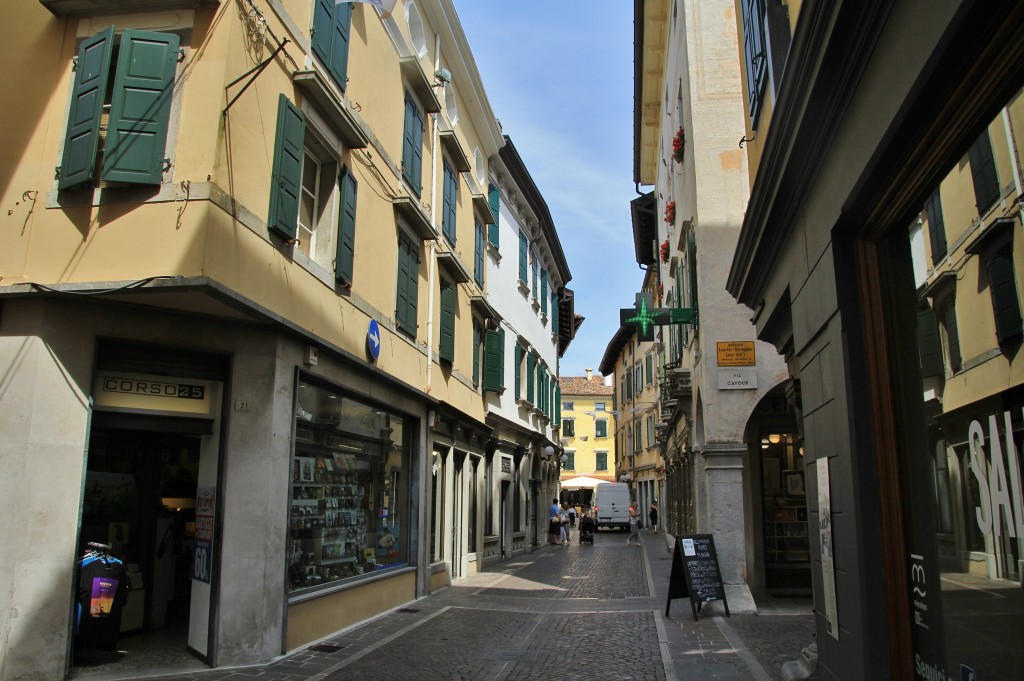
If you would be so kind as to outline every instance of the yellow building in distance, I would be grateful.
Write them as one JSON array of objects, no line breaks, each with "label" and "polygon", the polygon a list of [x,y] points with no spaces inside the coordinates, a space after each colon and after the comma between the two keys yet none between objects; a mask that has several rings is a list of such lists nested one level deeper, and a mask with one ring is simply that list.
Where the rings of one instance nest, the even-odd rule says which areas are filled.
[{"label": "yellow building in distance", "polygon": [[576,504],[586,503],[590,497],[591,491],[598,482],[616,482],[615,455],[615,414],[613,410],[613,387],[605,384],[603,378],[594,376],[592,370],[588,369],[585,376],[560,377],[559,382],[561,394],[561,443],[564,449],[565,460],[562,466],[560,478],[563,499]]}]

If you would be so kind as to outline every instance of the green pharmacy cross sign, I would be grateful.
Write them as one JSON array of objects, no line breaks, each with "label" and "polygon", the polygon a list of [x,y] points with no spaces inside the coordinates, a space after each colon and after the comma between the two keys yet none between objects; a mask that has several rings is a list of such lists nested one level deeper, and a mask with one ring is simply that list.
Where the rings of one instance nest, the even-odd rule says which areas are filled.
[{"label": "green pharmacy cross sign", "polygon": [[620,309],[620,325],[629,325],[637,327],[637,340],[649,342],[654,340],[653,327],[677,324],[697,324],[697,312],[695,308],[656,308],[653,304],[653,298],[650,293],[636,293],[635,308]]}]

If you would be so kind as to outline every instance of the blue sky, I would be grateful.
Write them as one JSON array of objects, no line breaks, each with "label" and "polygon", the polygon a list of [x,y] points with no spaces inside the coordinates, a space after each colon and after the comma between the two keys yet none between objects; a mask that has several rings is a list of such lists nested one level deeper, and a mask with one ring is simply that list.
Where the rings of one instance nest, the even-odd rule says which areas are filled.
[{"label": "blue sky", "polygon": [[493,111],[516,147],[548,205],[573,278],[568,287],[575,291],[576,312],[587,318],[560,363],[561,376],[584,375],[587,367],[597,372],[604,351],[619,325],[619,308],[631,306],[644,277],[635,260],[628,202],[637,197],[632,179],[633,157],[633,3],[622,0],[570,0],[559,2],[532,0],[454,0]]}]

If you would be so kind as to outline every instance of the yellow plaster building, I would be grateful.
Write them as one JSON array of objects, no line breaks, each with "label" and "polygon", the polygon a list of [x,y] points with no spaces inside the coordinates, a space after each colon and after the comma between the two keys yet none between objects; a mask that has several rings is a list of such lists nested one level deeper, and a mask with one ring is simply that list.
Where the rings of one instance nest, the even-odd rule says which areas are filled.
[{"label": "yellow plaster building", "polygon": [[559,382],[561,393],[561,441],[566,459],[563,464],[560,476],[564,499],[579,504],[589,501],[588,490],[592,490],[595,480],[616,482],[616,421],[614,407],[614,389],[600,377],[595,377],[589,368],[585,376],[560,377]]},{"label": "yellow plaster building", "polygon": [[[4,54],[21,65],[3,77],[7,93],[18,93],[0,113],[0,200],[5,208],[0,253],[0,477],[3,481],[0,569],[10,580],[0,599],[0,679],[61,679],[72,663],[63,651],[110,636],[73,622],[69,613],[92,604],[76,562],[92,544],[122,560],[134,577],[120,628],[183,632],[172,647],[214,666],[260,662],[415,599],[471,570],[483,549],[489,518],[522,516],[515,528],[526,536],[527,490],[550,496],[557,481],[542,481],[538,453],[554,444],[557,359],[571,340],[573,313],[560,308],[569,274],[552,226],[535,255],[566,325],[558,333],[540,313],[530,340],[545,364],[543,404],[497,446],[487,421],[490,398],[512,384],[513,363],[498,340],[502,313],[489,294],[488,277],[499,256],[487,230],[498,225],[499,197],[488,166],[505,144],[451,0],[398,0],[390,13],[368,4],[313,0],[23,0],[6,9],[0,39]],[[492,503],[504,483],[514,482],[514,492]]]}]

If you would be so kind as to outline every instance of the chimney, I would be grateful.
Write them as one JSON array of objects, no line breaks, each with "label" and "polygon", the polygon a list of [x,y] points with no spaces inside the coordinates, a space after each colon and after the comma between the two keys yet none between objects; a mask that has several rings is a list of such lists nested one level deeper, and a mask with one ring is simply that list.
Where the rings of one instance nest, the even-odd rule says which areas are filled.
[{"label": "chimney", "polygon": [[586,371],[586,378],[589,384],[590,381],[591,382],[593,377],[592,372],[592,368],[587,368]]}]

